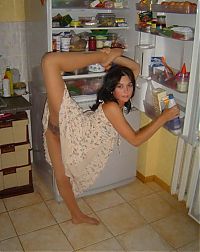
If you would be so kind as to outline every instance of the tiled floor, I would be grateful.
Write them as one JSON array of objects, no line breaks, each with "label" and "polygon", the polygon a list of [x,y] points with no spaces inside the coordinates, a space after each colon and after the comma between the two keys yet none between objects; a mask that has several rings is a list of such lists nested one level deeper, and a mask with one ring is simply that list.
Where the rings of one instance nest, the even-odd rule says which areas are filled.
[{"label": "tiled floor", "polygon": [[56,203],[49,189],[37,178],[35,182],[37,185],[37,190],[33,193],[0,200],[0,251],[100,251],[104,252],[109,251],[174,251],[178,252],[185,251],[200,251],[199,242],[200,237],[199,232],[199,225],[187,215],[187,212],[183,204],[179,202],[173,197],[153,182],[144,184],[137,179],[128,185],[91,196],[84,197],[78,200],[80,208],[86,213],[92,216],[96,216],[100,221],[100,225],[96,226],[85,224],[74,225],[71,221],[69,213],[63,202]]}]

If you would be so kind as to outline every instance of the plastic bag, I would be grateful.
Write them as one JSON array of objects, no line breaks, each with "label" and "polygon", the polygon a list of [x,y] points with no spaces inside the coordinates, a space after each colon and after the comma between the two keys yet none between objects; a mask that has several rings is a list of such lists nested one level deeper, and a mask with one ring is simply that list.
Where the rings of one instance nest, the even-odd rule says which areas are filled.
[{"label": "plastic bag", "polygon": [[146,115],[150,117],[150,118],[154,118],[157,117],[158,114],[155,108],[155,104],[154,93],[156,92],[156,88],[154,87],[152,82],[150,78],[149,80],[147,80],[148,85],[147,88],[145,96],[144,105]]},{"label": "plastic bag", "polygon": [[148,85],[147,88],[145,98],[145,103],[146,103],[152,106],[154,105],[153,100],[153,90],[155,90],[155,89],[151,80],[147,80]]}]

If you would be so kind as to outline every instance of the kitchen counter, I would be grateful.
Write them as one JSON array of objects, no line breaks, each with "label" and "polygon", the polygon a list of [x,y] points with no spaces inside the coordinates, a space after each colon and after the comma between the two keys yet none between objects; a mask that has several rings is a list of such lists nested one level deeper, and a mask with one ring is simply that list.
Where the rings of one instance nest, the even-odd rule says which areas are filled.
[{"label": "kitchen counter", "polygon": [[0,97],[0,113],[14,113],[14,114],[21,111],[30,110],[31,106],[31,103],[26,100],[23,96],[15,96],[13,97]]}]

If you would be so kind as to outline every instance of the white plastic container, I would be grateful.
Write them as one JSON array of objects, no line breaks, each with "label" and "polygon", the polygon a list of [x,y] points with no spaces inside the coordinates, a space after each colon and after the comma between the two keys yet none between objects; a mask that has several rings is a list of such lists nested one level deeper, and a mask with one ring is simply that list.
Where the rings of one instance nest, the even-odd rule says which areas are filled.
[{"label": "white plastic container", "polygon": [[8,78],[6,77],[5,76],[2,83],[3,83],[2,87],[3,85],[3,97],[10,97],[11,96],[10,87],[10,82]]},{"label": "white plastic container", "polygon": [[135,49],[135,61],[140,64],[140,75],[143,77],[149,77],[149,66],[151,62],[151,57],[154,56],[155,51],[155,47],[153,45],[149,44],[139,44],[141,45],[137,45]]}]

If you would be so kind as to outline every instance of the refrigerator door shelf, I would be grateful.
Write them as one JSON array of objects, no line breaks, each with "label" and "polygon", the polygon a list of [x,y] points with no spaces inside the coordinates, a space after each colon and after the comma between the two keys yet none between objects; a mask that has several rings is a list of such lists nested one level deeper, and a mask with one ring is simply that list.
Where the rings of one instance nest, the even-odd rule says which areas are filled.
[{"label": "refrigerator door shelf", "polygon": [[139,110],[143,112],[145,112],[144,104],[143,102],[145,99],[145,97],[147,89],[148,83],[146,78],[138,77],[136,81],[136,85],[135,92],[134,96],[132,100],[132,105]]}]

